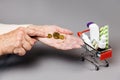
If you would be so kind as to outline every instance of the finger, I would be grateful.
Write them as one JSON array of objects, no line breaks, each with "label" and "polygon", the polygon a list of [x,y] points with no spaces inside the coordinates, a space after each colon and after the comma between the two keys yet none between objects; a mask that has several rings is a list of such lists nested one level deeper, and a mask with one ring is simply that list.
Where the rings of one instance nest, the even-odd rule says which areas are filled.
[{"label": "finger", "polygon": [[27,35],[25,35],[25,40],[30,43],[31,46],[33,46],[37,40],[32,38]]},{"label": "finger", "polygon": [[15,53],[13,54],[19,54],[17,55],[21,56],[25,55],[26,51],[22,48],[15,48],[13,52]]},{"label": "finger", "polygon": [[24,33],[24,31],[20,30],[19,30],[16,36],[17,36],[17,40],[22,41]]},{"label": "finger", "polygon": [[76,45],[72,48],[74,49],[81,48],[81,46],[80,45]]},{"label": "finger", "polygon": [[69,41],[72,43],[68,46],[70,46],[74,49],[77,48],[81,48],[82,42],[81,44],[81,39],[75,37],[74,36],[72,41]]},{"label": "finger", "polygon": [[27,51],[31,49],[32,47],[32,46],[28,41],[24,40],[22,42],[22,47]]},{"label": "finger", "polygon": [[80,43],[79,45],[77,41],[73,41],[75,42],[70,45],[72,49],[81,48],[81,47]]},{"label": "finger", "polygon": [[56,30],[61,33],[66,34],[71,34],[69,35],[73,34],[73,32],[67,29],[59,27],[56,27]]},{"label": "finger", "polygon": [[79,38],[77,38],[71,35],[67,35],[69,36],[66,36],[66,39],[64,43],[63,44],[63,49],[64,47],[63,51],[64,50],[72,49],[81,48],[81,42],[79,42]]},{"label": "finger", "polygon": [[26,33],[30,36],[45,37],[46,37],[45,33],[43,33],[45,32],[40,29],[36,27],[29,28],[29,26],[26,30]]},{"label": "finger", "polygon": [[72,35],[67,35],[67,41],[72,43],[73,45],[73,42],[75,46],[77,44],[80,45],[84,45],[84,43],[82,39],[74,36]]},{"label": "finger", "polygon": [[76,42],[82,46],[83,44],[84,46],[84,43],[82,39],[80,38],[76,38]]},{"label": "finger", "polygon": [[54,41],[54,39],[50,38],[52,39],[44,38],[38,38],[38,40],[45,44],[50,46],[53,45]]},{"label": "finger", "polygon": [[[21,30],[20,30],[17,35],[17,40],[15,46],[15,47],[19,48],[17,47],[22,47],[26,50],[30,50],[32,45],[34,44],[34,41],[27,35],[26,34],[26,33]],[[21,28],[20,28],[18,29],[23,29]]]},{"label": "finger", "polygon": [[24,36],[24,32],[22,31],[18,31],[17,36],[16,34],[17,38],[16,43],[14,45],[15,49],[17,47],[21,47],[22,45],[22,41],[24,37],[23,34]]}]

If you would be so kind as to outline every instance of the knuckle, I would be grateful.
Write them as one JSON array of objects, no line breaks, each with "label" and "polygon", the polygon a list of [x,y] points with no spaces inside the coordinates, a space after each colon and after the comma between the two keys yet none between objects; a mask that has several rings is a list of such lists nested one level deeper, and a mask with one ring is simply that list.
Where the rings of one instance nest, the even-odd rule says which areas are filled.
[{"label": "knuckle", "polygon": [[21,42],[20,41],[16,41],[16,43],[14,47],[20,47],[21,46]]},{"label": "knuckle", "polygon": [[17,29],[19,34],[24,34],[25,32],[25,28],[24,27],[20,27]]},{"label": "knuckle", "polygon": [[22,50],[21,48],[21,52],[20,50],[18,54],[21,56],[25,55],[26,51],[24,49]]},{"label": "knuckle", "polygon": [[25,32],[23,31],[25,30],[18,29],[17,34],[18,38],[20,35],[20,37],[23,36]]},{"label": "knuckle", "polygon": [[24,44],[23,46],[26,51],[27,49],[27,51],[31,49],[32,47],[32,46],[28,44]]},{"label": "knuckle", "polygon": [[31,50],[32,47],[30,46],[25,50],[29,50],[27,51]]},{"label": "knuckle", "polygon": [[34,45],[36,41],[31,41],[31,46],[33,46]]},{"label": "knuckle", "polygon": [[38,41],[36,39],[32,39],[30,42],[31,46],[32,46]]},{"label": "knuckle", "polygon": [[17,54],[18,52],[16,47],[13,51],[14,54]]},{"label": "knuckle", "polygon": [[24,27],[19,27],[18,30],[24,30]]}]

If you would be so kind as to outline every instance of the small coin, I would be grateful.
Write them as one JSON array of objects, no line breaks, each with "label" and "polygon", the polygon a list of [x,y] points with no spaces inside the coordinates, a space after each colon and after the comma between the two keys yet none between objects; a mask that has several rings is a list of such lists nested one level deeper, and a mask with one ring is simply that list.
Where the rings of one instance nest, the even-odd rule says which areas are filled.
[{"label": "small coin", "polygon": [[53,36],[55,39],[59,39],[60,34],[58,32],[54,32],[53,35]]},{"label": "small coin", "polygon": [[64,35],[60,35],[59,38],[60,39],[64,40],[62,39],[64,39]]},{"label": "small coin", "polygon": [[64,35],[60,35],[60,33],[56,32],[52,33],[54,34],[48,34],[47,38],[52,38],[53,37],[55,39],[62,39],[63,40],[65,38]]},{"label": "small coin", "polygon": [[52,34],[48,34],[47,38],[52,38]]}]

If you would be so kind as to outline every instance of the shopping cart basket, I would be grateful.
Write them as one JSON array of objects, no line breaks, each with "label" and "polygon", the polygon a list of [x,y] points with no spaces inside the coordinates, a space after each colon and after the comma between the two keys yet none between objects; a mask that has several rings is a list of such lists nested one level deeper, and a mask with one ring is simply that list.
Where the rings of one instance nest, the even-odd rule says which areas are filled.
[{"label": "shopping cart basket", "polygon": [[[111,49],[110,45],[108,49],[101,50],[103,49],[99,50],[97,50],[92,47],[86,43],[85,42],[83,43],[86,45],[82,46],[85,50],[85,52],[81,54],[82,59],[83,61],[86,60],[93,64],[95,66],[95,70],[100,70],[98,69],[102,66],[107,67],[109,66],[109,62],[106,60],[111,57],[112,57],[112,47]],[[85,32],[88,32],[90,30],[88,29],[81,32],[78,32],[78,36],[81,37],[81,34]]]}]

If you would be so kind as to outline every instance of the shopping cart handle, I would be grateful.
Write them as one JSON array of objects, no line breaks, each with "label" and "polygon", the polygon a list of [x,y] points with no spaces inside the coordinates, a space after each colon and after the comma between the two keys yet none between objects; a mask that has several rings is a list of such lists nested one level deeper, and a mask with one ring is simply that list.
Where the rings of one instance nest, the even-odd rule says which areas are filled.
[{"label": "shopping cart handle", "polygon": [[84,33],[90,31],[90,29],[85,29],[87,30],[84,30],[80,32],[77,33],[80,38],[83,32]]}]

